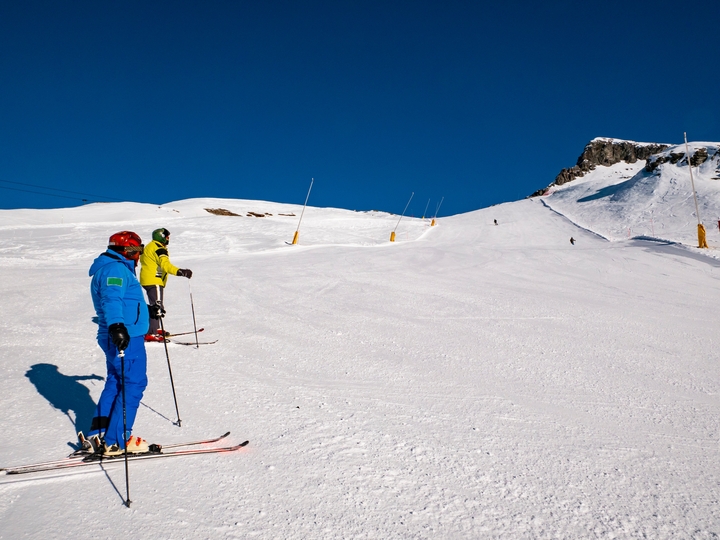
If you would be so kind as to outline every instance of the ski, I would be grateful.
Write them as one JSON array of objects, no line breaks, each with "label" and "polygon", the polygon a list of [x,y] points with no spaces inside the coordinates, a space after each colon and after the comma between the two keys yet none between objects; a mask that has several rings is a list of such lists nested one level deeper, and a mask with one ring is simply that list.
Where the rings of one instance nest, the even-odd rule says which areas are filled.
[{"label": "ski", "polygon": [[[47,471],[73,468],[94,465],[101,465],[113,463],[124,463],[125,458],[124,454],[108,457],[96,457],[95,454],[81,460],[74,460],[64,463],[59,463],[33,467],[15,468],[9,468],[4,470],[7,475],[13,475]],[[179,450],[168,452],[150,452],[139,454],[129,454],[127,460],[131,461],[169,457],[204,454],[219,453],[224,453],[236,451],[248,445],[250,441],[245,441],[236,445],[221,447]]]},{"label": "ski", "polygon": [[0,473],[11,469],[20,469],[51,465],[66,463],[81,460],[86,457],[90,455],[90,453],[79,450],[72,453],[64,458],[42,462],[24,465],[7,467],[0,468]]},{"label": "ski", "polygon": [[169,340],[169,344],[170,343],[187,346],[202,345],[208,345],[212,344],[217,343],[218,340],[203,342],[195,343],[197,342],[184,342],[172,340]]},{"label": "ski", "polygon": [[[0,468],[0,471],[17,470],[48,466],[75,462],[80,461],[92,455],[91,453],[78,450],[64,458],[43,462],[17,466]],[[199,445],[204,444],[211,444],[219,441],[229,436],[229,431],[218,437],[190,442],[182,443],[176,443],[168,445],[155,445],[162,449],[174,448]]]},{"label": "ski", "polygon": [[[166,335],[166,338],[188,335],[193,334],[196,332],[194,331],[188,331],[190,332],[172,333]],[[197,333],[203,332],[205,328],[201,328],[197,330]]]},{"label": "ski", "polygon": [[212,439],[208,439],[202,440],[186,443],[178,443],[166,445],[162,445],[161,448],[164,449],[174,448],[186,446],[192,446],[217,442],[229,436],[231,431],[229,431],[218,437]]}]

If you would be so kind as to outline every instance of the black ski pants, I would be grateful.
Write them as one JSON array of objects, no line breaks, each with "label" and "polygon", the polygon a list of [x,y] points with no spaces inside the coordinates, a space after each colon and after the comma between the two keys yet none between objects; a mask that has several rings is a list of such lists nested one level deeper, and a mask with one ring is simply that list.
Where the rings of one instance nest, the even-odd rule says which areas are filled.
[{"label": "black ski pants", "polygon": [[[148,300],[148,304],[151,305],[159,304],[164,311],[164,287],[160,285],[150,285],[148,286],[143,286],[147,294]],[[157,319],[150,318],[150,324],[148,333],[155,335],[160,328],[160,321]]]}]

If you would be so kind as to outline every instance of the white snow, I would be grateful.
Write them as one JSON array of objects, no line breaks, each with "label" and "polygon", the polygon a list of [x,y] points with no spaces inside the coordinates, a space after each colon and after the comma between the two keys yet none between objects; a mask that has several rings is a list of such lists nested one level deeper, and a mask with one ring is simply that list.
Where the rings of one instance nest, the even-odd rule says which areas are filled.
[{"label": "white snow", "polygon": [[[643,163],[600,168],[546,197],[510,203],[438,220],[438,225],[406,217],[400,223],[395,244],[388,241],[399,215],[308,207],[297,246],[290,245],[302,207],[261,201],[194,199],[157,206],[126,203],[98,204],[73,209],[0,211],[0,416],[2,420],[1,467],[50,459],[69,453],[78,411],[60,409],[72,405],[88,415],[85,387],[95,402],[104,383],[97,380],[71,380],[69,395],[49,399],[25,374],[35,364],[56,365],[60,377],[104,375],[104,360],[96,343],[87,269],[113,232],[130,228],[145,238],[160,225],[172,231],[171,258],[176,265],[193,269],[193,279],[169,278],[166,326],[173,331],[192,330],[190,284],[202,338],[219,342],[198,349],[171,344],[169,349],[183,428],[177,426],[163,345],[148,345],[150,383],[139,411],[134,433],[164,444],[232,432],[231,441],[251,440],[249,446],[237,453],[130,463],[131,509],[124,507],[125,481],[121,464],[83,471],[0,477],[0,538],[485,538],[713,538],[720,534],[720,369],[717,356],[720,263],[714,258],[720,237],[712,222],[720,216],[720,186],[717,157],[696,170],[695,180],[712,250],[695,249],[696,218],[685,164],[661,164],[657,176],[641,173]],[[244,217],[210,215],[203,208],[226,208]],[[248,210],[273,216],[246,217]]]}]

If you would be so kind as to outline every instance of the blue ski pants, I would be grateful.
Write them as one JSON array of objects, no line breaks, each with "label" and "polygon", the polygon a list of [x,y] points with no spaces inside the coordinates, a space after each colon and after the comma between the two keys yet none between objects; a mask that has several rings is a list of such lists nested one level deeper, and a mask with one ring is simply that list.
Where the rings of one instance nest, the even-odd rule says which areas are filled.
[{"label": "blue ski pants", "polygon": [[131,337],[124,357],[125,406],[127,430],[123,437],[123,419],[122,362],[117,350],[108,335],[100,335],[97,342],[104,352],[106,357],[107,375],[105,386],[102,392],[97,406],[96,413],[89,435],[105,433],[105,441],[107,445],[118,444],[121,448],[125,448],[125,442],[130,436],[143,393],[148,383],[146,371],[147,365],[144,336]]}]

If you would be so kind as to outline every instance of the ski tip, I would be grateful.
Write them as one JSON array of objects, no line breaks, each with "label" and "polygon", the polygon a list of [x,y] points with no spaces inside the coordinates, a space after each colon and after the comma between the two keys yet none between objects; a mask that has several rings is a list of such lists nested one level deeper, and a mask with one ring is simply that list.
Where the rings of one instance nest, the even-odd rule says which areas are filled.
[{"label": "ski tip", "polygon": [[229,431],[227,431],[227,432],[223,434],[220,438],[220,439],[225,438],[229,436],[231,432]]},{"label": "ski tip", "polygon": [[238,447],[244,447],[248,445],[249,444],[249,440],[247,440],[243,442],[238,445]]}]

